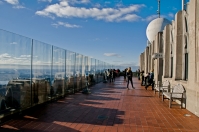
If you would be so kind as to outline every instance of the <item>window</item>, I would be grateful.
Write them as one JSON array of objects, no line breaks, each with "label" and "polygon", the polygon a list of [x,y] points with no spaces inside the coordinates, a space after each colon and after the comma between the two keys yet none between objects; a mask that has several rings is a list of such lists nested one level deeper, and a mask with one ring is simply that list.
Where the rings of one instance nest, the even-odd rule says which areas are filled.
[{"label": "window", "polygon": [[188,32],[187,20],[185,16],[185,31]]},{"label": "window", "polygon": [[185,67],[184,71],[185,69],[184,74],[185,72],[184,76],[184,80],[188,80],[188,53],[185,53]]},{"label": "window", "polygon": [[173,75],[173,57],[171,57],[171,76],[170,76],[172,79]]}]

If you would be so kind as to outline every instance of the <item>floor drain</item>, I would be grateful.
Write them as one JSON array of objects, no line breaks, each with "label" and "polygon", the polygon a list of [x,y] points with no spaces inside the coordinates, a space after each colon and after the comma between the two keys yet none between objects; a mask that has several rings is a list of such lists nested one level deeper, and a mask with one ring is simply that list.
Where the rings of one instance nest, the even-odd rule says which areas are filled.
[{"label": "floor drain", "polygon": [[97,119],[102,120],[104,120],[108,119],[108,116],[100,115],[97,117]]},{"label": "floor drain", "polygon": [[192,115],[189,114],[184,114],[184,116],[188,117]]}]

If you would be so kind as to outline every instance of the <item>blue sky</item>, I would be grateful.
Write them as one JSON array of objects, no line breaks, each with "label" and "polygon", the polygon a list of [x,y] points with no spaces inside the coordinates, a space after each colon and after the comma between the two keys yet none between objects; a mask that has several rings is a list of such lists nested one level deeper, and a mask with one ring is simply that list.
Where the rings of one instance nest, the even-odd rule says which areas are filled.
[{"label": "blue sky", "polygon": [[[139,56],[144,51],[147,42],[146,31],[147,26],[151,20],[157,18],[157,0],[0,0],[0,29],[2,29],[18,34],[44,42],[65,49],[98,59],[113,64],[118,64],[128,66],[139,66]],[[161,16],[170,20],[174,20],[175,15],[181,8],[181,0],[161,0]]]}]

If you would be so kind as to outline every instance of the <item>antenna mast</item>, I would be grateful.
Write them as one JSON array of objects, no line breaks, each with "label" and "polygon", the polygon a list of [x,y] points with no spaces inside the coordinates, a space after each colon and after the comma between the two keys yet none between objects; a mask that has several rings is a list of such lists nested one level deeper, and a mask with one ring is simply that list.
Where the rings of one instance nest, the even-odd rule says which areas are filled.
[{"label": "antenna mast", "polygon": [[160,0],[158,0],[158,8],[157,12],[159,19],[160,17]]},{"label": "antenna mast", "polygon": [[182,10],[185,10],[185,3],[184,5],[185,1],[186,0],[182,0]]}]

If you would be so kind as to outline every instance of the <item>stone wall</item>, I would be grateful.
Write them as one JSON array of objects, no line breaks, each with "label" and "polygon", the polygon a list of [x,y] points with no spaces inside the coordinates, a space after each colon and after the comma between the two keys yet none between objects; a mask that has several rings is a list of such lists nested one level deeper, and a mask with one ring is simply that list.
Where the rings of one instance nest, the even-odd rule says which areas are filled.
[{"label": "stone wall", "polygon": [[[178,84],[182,84],[186,90],[186,94],[187,98],[185,104],[186,102],[186,109],[199,117],[199,0],[191,0],[187,5],[186,10],[180,11],[175,14],[175,18],[170,25],[165,25],[163,32],[157,34],[154,41],[144,49],[144,53],[140,54],[140,67],[144,68],[145,72],[149,72],[149,70],[154,69],[155,81],[161,81],[168,80],[172,86]],[[153,60],[151,56],[155,53],[163,53],[163,59],[157,59]],[[188,56],[188,60],[186,60],[186,56]]]}]

